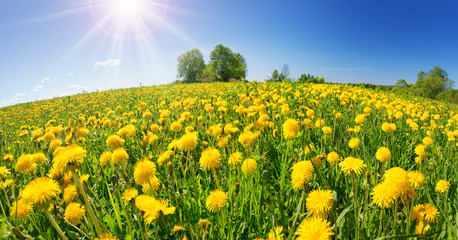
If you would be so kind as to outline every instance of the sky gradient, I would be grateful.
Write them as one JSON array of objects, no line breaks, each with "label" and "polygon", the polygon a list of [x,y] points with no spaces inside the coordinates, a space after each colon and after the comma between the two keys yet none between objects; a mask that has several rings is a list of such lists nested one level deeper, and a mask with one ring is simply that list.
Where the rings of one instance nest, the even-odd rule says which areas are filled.
[{"label": "sky gradient", "polygon": [[[437,64],[447,71],[451,79],[458,80],[458,5],[455,1],[351,1],[267,0],[263,1],[221,0],[145,0],[154,5],[143,10],[155,18],[144,24],[145,29],[153,29],[136,34],[129,30],[121,37],[121,27],[132,15],[115,15],[101,23],[108,10],[96,4],[115,0],[84,0],[78,1],[44,0],[31,1],[19,0],[5,0],[0,5],[0,106],[4,106],[77,93],[128,87],[157,85],[170,83],[176,80],[177,56],[193,48],[200,48],[207,64],[212,49],[220,43],[243,55],[247,61],[248,69],[247,80],[263,81],[276,69],[281,70],[283,64],[288,64],[291,72],[290,78],[298,78],[303,72],[318,76],[324,76],[326,81],[344,83],[368,83],[393,85],[400,77],[414,84],[419,70],[427,71]],[[103,30],[101,26],[113,26],[112,35]],[[94,16],[101,22],[94,21]]]}]

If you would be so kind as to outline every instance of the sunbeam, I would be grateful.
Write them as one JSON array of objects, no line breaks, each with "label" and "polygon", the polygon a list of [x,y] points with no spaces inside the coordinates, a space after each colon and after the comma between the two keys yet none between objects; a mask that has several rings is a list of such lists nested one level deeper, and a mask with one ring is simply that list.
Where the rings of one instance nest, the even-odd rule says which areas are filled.
[{"label": "sunbeam", "polygon": [[[98,27],[110,37],[128,40],[134,40],[143,38],[148,36],[160,26],[166,16],[168,7],[168,0],[89,0],[89,7],[92,18]],[[108,19],[108,21],[100,21],[103,19]]]}]

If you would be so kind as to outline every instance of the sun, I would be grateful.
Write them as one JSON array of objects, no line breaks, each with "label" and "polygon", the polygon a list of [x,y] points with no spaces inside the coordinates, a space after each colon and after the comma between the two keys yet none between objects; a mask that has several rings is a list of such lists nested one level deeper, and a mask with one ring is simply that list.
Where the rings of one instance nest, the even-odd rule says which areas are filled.
[{"label": "sun", "polygon": [[112,0],[114,7],[115,11],[119,12],[119,15],[123,16],[134,16],[140,14],[141,14],[141,10],[145,8],[146,4],[146,1],[142,0]]},{"label": "sun", "polygon": [[116,38],[132,40],[133,39],[140,39],[152,34],[152,32],[156,30],[163,20],[167,12],[168,4],[168,0],[89,0],[89,7],[92,18],[98,27],[109,36]]}]

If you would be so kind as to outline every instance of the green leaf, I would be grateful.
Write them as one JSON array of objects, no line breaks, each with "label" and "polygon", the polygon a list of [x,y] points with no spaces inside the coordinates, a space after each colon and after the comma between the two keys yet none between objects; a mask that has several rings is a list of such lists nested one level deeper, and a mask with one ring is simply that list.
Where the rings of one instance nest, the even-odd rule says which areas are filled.
[{"label": "green leaf", "polygon": [[339,215],[336,221],[336,224],[335,225],[340,228],[344,221],[342,221],[347,212],[349,212],[352,208],[354,206],[349,206],[343,210]]},{"label": "green leaf", "polygon": [[116,228],[116,224],[115,220],[110,216],[112,215],[104,215],[106,216],[102,219],[106,222],[104,223],[107,223],[112,230],[115,230]]}]

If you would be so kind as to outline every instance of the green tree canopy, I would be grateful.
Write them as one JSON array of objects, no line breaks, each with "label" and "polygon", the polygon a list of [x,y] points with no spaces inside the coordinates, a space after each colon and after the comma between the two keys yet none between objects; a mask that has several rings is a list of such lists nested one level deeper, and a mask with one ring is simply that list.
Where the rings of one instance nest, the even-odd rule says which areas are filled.
[{"label": "green tree canopy", "polygon": [[275,69],[273,72],[270,80],[273,81],[277,81],[279,76],[278,73],[279,72]]},{"label": "green tree canopy", "polygon": [[210,72],[213,72],[217,79],[223,81],[229,81],[230,78],[239,79],[245,78],[247,70],[247,66],[246,62],[244,58],[241,54],[232,52],[229,48],[220,44],[215,47],[210,56],[209,69]]},{"label": "green tree canopy", "polygon": [[396,86],[406,87],[407,85],[407,84],[406,80],[402,79],[400,79],[396,82]]},{"label": "green tree canopy", "polygon": [[187,82],[192,82],[194,81],[201,76],[205,68],[205,65],[202,54],[199,49],[195,48],[194,48],[178,57],[177,76],[178,78],[182,78]]},{"label": "green tree canopy", "polygon": [[427,72],[420,71],[417,76],[416,86],[419,90],[420,95],[426,97],[434,99],[437,95],[445,90],[445,89],[453,87],[454,81],[448,78],[448,73],[439,66],[434,66],[434,68]]}]

